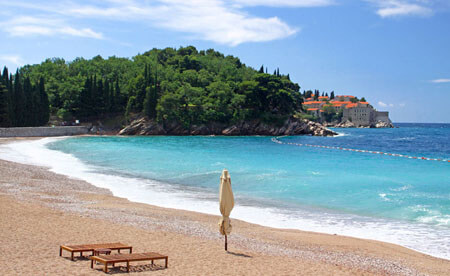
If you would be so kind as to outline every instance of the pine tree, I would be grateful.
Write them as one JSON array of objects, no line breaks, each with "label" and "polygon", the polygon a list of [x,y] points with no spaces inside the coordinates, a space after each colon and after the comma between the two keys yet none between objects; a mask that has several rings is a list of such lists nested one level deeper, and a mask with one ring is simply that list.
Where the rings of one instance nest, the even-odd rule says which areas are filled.
[{"label": "pine tree", "polygon": [[7,127],[11,126],[11,124],[9,116],[9,106],[8,95],[8,91],[6,87],[3,83],[0,82],[0,127]]}]

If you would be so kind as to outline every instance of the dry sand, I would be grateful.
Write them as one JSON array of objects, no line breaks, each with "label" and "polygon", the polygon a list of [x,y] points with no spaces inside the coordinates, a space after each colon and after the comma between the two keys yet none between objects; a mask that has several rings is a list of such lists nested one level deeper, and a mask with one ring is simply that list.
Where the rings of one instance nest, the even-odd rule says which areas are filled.
[{"label": "dry sand", "polygon": [[[269,228],[232,219],[233,232],[229,237],[229,252],[224,251],[223,237],[218,233],[218,216],[209,215],[181,210],[162,208],[145,204],[134,203],[122,198],[115,197],[107,190],[95,187],[88,183],[52,173],[45,168],[26,165],[0,160],[0,275],[103,275],[100,264],[90,269],[90,261],[85,258],[77,258],[72,262],[67,251],[63,257],[59,257],[59,244],[71,244],[121,242],[132,245],[134,252],[154,251],[169,256],[169,267],[165,270],[163,261],[156,261],[153,266],[145,262],[132,264],[131,273],[138,275],[450,275],[450,261],[429,256],[393,244],[334,235]],[[126,272],[123,266],[110,269],[111,274]]]}]

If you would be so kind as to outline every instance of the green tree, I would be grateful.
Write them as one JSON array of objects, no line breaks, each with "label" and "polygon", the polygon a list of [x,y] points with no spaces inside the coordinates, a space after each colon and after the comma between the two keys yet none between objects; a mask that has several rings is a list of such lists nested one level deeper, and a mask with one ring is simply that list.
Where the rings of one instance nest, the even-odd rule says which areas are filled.
[{"label": "green tree", "polygon": [[43,77],[41,77],[39,81],[39,113],[38,111],[39,116],[38,125],[44,125],[48,123],[50,115],[49,100],[48,96],[45,90],[45,82]]},{"label": "green tree", "polygon": [[14,79],[14,106],[15,122],[13,122],[14,127],[15,126],[21,126],[19,127],[25,126],[26,121],[25,120],[25,98],[22,84],[21,77],[18,70],[17,69]]},{"label": "green tree", "polygon": [[260,73],[264,73],[264,65],[261,65],[261,66],[258,72]]},{"label": "green tree", "polygon": [[9,100],[8,91],[6,87],[3,83],[0,82],[0,127],[7,127],[11,126],[11,122],[9,116]]}]

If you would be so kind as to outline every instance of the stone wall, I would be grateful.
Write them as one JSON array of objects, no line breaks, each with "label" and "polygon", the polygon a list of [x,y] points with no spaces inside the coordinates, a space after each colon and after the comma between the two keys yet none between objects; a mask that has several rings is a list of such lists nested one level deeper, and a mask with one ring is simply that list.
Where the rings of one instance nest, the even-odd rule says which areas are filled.
[{"label": "stone wall", "polygon": [[389,112],[385,111],[377,111],[376,114],[375,121],[377,122],[379,121],[387,123],[391,123],[391,120],[389,118]]},{"label": "stone wall", "polygon": [[57,127],[22,127],[4,128],[0,128],[0,137],[38,137],[59,136],[67,136],[76,135],[87,134],[89,131],[88,127],[84,126],[59,126]]}]

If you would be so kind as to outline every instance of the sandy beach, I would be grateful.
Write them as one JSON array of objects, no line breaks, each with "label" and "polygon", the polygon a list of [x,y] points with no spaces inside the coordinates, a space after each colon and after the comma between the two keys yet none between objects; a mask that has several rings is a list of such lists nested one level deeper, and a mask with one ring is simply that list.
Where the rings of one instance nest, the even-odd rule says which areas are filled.
[{"label": "sandy beach", "polygon": [[[0,160],[0,274],[8,275],[103,275],[101,264],[90,269],[90,261],[84,257],[71,261],[67,253],[59,258],[59,244],[75,244],[120,242],[132,245],[134,252],[157,252],[169,256],[169,268],[163,268],[164,261],[156,261],[153,266],[145,262],[132,264],[131,273],[138,275],[449,275],[450,261],[429,256],[394,244],[334,235],[269,228],[231,218],[234,230],[229,238],[229,252],[224,251],[224,241],[218,230],[219,210],[216,216],[131,202],[123,198],[114,197],[110,191],[96,187],[86,182],[49,172],[46,168],[21,164]],[[120,266],[110,270],[111,274],[126,273],[125,268]],[[15,140],[2,139],[0,143],[10,142]]]}]

